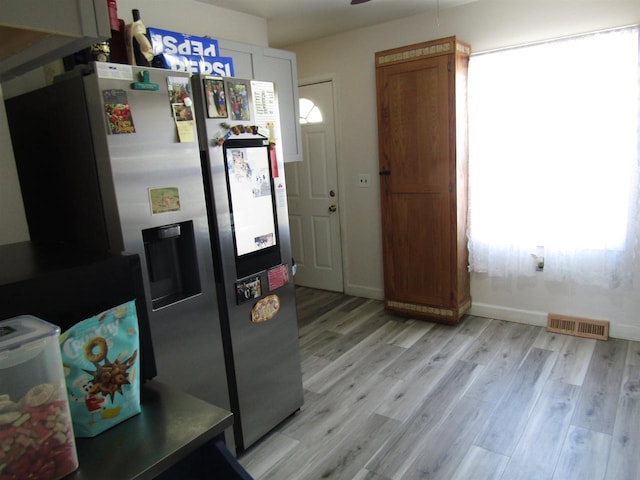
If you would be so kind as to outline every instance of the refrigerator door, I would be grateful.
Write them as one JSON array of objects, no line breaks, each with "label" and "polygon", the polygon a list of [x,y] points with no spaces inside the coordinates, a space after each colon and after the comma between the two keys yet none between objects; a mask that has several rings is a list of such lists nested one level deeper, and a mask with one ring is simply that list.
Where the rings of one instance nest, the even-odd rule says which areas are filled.
[{"label": "refrigerator door", "polygon": [[[233,371],[230,377],[232,410],[235,416],[234,431],[239,452],[247,448],[300,408],[303,403],[303,396],[295,292],[291,270],[292,264],[283,162],[279,144],[273,151],[264,136],[248,133],[232,134],[222,146],[216,140],[224,131],[220,123],[254,125],[251,120],[243,122],[231,119],[209,118],[208,100],[205,88],[210,77],[195,76],[192,78],[207,195],[212,238],[217,264],[222,325],[226,357]],[[276,227],[277,256],[269,247],[245,254],[244,240],[233,236],[245,225],[264,223],[265,218],[259,218],[252,222],[243,215],[244,220],[238,218],[237,205],[239,193],[231,186],[232,150],[238,150],[246,154],[251,149],[263,150],[260,154],[268,155],[270,167],[267,175],[271,190],[268,199],[272,205]],[[252,165],[251,182],[255,191],[245,203],[254,205],[255,214],[266,218],[268,212],[258,205],[258,184],[263,180],[256,163]],[[277,302],[279,309],[270,319],[260,318],[259,312],[263,307],[268,310],[270,301]],[[232,83],[248,85],[249,81],[229,79]],[[227,99],[232,95],[227,84]]]},{"label": "refrigerator door", "polygon": [[[157,379],[224,408],[229,408],[224,358],[218,314],[205,200],[195,124],[191,115],[179,120],[178,111],[184,107],[189,111],[189,76],[160,69],[145,69],[123,65],[113,65],[84,78],[85,88],[107,227],[111,245],[140,255],[147,281],[145,286],[148,303],[151,307],[150,319],[158,373]],[[114,125],[119,119],[109,118],[117,108],[124,110],[121,118],[130,118],[131,124]],[[142,90],[133,87],[146,77]]]}]

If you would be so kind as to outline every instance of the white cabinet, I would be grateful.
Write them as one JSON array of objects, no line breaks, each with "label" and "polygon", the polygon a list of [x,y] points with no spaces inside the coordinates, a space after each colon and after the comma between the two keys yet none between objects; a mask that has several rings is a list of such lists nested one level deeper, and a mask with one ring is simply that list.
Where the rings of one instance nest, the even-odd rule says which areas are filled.
[{"label": "white cabinet", "polygon": [[284,163],[302,161],[301,133],[299,119],[297,68],[295,53],[287,51],[257,46],[222,39],[218,41],[219,45],[220,55],[234,58],[233,59],[235,77],[253,79],[274,82],[276,89],[280,116],[283,154]]},{"label": "white cabinet", "polygon": [[2,6],[0,10],[0,81],[4,81],[82,49],[96,42],[110,38],[110,29],[106,0],[2,0]]}]

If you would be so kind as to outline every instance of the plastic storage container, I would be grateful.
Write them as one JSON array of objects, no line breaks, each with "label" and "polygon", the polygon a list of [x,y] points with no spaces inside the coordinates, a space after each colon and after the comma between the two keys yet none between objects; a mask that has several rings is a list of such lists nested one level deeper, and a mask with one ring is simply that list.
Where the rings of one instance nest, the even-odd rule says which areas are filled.
[{"label": "plastic storage container", "polygon": [[0,480],[29,479],[47,480],[58,479],[78,469],[78,461],[59,346],[60,328],[33,316],[19,316],[0,322]]}]

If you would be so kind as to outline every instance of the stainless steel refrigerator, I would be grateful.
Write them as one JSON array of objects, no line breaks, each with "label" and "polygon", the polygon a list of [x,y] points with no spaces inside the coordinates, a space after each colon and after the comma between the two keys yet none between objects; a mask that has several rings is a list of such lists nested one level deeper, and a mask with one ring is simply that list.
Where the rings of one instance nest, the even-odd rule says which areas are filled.
[{"label": "stainless steel refrigerator", "polygon": [[275,86],[271,83],[246,79],[199,76],[191,77],[201,152],[213,253],[219,293],[218,297],[229,379],[231,407],[234,414],[234,433],[238,452],[242,452],[300,408],[303,403],[303,394],[295,294],[287,207],[286,186],[281,149]]},{"label": "stainless steel refrigerator", "polygon": [[73,73],[50,86],[6,100],[6,109],[31,239],[37,243],[61,243],[92,250],[136,253],[140,256],[157,370],[157,379],[226,409],[230,409],[225,366],[199,148],[190,97],[189,76],[164,70],[102,63],[96,63],[84,74]]}]

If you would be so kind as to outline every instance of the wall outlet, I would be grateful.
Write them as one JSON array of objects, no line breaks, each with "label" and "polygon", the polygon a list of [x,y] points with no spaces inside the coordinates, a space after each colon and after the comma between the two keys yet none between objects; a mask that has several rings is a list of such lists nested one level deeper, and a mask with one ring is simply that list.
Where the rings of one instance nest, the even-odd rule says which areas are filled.
[{"label": "wall outlet", "polygon": [[358,177],[358,185],[361,187],[369,187],[371,182],[370,175],[368,174],[359,174]]}]

